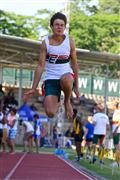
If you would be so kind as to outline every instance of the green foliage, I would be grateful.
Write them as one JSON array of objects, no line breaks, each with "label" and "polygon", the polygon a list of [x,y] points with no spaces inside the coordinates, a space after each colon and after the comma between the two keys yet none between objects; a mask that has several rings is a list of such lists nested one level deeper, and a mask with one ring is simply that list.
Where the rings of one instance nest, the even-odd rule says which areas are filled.
[{"label": "green foliage", "polygon": [[[86,15],[86,13],[82,10],[81,9],[81,5],[83,5],[87,8],[89,4],[90,0],[73,0],[75,1],[71,1],[70,6],[71,11],[70,12],[70,35],[74,37],[75,39],[77,48],[90,49],[88,50],[104,52],[120,53],[119,45],[120,33],[120,25],[119,15],[115,14],[110,14],[100,13],[100,9],[99,8],[99,13],[97,13],[93,15]],[[41,37],[49,33],[50,33],[50,29],[49,22],[51,16],[54,12],[44,9],[43,10],[39,10],[35,15],[34,17],[17,15],[12,13],[8,13],[3,11],[0,11],[0,33],[12,35],[34,39],[43,38]],[[102,0],[100,1],[102,5]],[[104,6],[105,6],[105,2],[103,1],[104,2]]]},{"label": "green foliage", "polygon": [[[87,12],[89,14],[95,14],[99,13],[103,14],[101,13],[106,14],[119,14],[120,12],[120,0],[97,0],[95,1],[99,4],[97,5],[92,3],[91,4],[92,0],[82,0],[82,3],[81,2],[81,0],[77,0],[80,2],[78,3],[81,3],[82,7],[84,10],[84,12]],[[77,3],[73,3],[76,4],[77,6]]]},{"label": "green foliage", "polygon": [[119,20],[119,16],[117,15],[104,15],[106,14],[101,15],[97,15],[89,16],[81,14],[75,13],[77,14],[71,15],[71,18],[70,23],[71,21],[70,28],[70,35],[74,37],[76,42],[76,46],[79,48],[88,49],[93,51],[110,52],[114,53],[118,53],[120,52],[119,45],[120,31]]},{"label": "green foliage", "polygon": [[[74,37],[76,44],[76,48],[88,49],[92,51],[106,52],[115,53],[120,53],[120,21],[119,14],[120,0],[99,0],[99,6],[92,5],[91,7],[90,2],[93,0],[73,0],[75,1],[70,1],[69,8],[70,6],[70,36]],[[32,16],[25,16],[17,15],[13,13],[3,12],[5,11],[0,10],[0,33],[6,34],[23,37],[33,39],[43,39],[41,38],[51,32],[49,24],[50,18],[54,12],[46,9],[42,9],[37,12],[34,17]],[[116,63],[111,65],[111,72],[115,68],[119,70],[120,66]],[[112,73],[111,73],[114,77],[116,76],[116,72]]]},{"label": "green foliage", "polygon": [[48,32],[49,34],[51,30],[49,24],[51,16],[55,13],[52,11],[47,10],[45,9],[41,9],[43,10],[38,10],[34,18],[35,20],[35,24],[34,24],[38,33],[40,38],[42,39],[42,36],[44,36],[48,34]]},{"label": "green foliage", "polygon": [[99,0],[99,12],[103,13],[112,14],[110,13],[115,14],[119,14],[120,10],[120,0]]},{"label": "green foliage", "polygon": [[34,39],[36,39],[38,35],[37,34],[34,27],[34,21],[33,17],[27,16],[15,15],[17,14],[5,12],[0,10],[0,33],[23,37]]}]

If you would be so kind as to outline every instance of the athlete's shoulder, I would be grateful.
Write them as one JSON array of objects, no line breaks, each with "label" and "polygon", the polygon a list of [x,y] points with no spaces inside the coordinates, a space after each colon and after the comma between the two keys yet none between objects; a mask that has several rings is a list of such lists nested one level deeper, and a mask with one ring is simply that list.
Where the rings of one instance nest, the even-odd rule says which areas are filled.
[{"label": "athlete's shoulder", "polygon": [[46,50],[47,49],[47,45],[45,39],[41,42],[40,48],[43,50]]},{"label": "athlete's shoulder", "polygon": [[52,35],[46,35],[43,40],[41,46],[42,44],[42,47],[48,50],[49,48],[49,43],[51,36]]}]

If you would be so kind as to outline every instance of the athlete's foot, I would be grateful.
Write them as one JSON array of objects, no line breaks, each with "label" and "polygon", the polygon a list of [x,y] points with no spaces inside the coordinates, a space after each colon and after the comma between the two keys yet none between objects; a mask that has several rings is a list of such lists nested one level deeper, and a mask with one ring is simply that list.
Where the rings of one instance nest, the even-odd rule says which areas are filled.
[{"label": "athlete's foot", "polygon": [[66,114],[68,119],[72,119],[73,115],[73,109],[71,104],[70,101],[68,101],[64,103],[65,105]]}]

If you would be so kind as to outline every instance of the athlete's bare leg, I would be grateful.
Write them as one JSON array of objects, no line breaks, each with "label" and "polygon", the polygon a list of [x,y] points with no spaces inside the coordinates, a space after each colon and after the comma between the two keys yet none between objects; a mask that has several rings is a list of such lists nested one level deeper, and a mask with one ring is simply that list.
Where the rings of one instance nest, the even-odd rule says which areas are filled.
[{"label": "athlete's bare leg", "polygon": [[50,96],[46,96],[44,102],[45,111],[47,115],[49,118],[53,118],[55,115],[57,111],[59,106],[58,97],[53,95],[48,95]]},{"label": "athlete's bare leg", "polygon": [[63,90],[65,97],[64,103],[67,117],[70,119],[72,118],[73,114],[73,110],[70,99],[71,97],[73,84],[73,80],[74,80],[71,74],[69,72],[68,74],[64,74],[61,79],[61,83],[60,81],[61,85],[61,89]]}]

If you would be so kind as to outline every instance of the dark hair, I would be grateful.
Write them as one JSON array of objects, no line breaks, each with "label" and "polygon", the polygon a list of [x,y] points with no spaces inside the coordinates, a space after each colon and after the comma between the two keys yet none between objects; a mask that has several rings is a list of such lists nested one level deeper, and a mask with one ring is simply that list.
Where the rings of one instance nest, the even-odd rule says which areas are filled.
[{"label": "dark hair", "polygon": [[38,114],[34,114],[34,116],[33,117],[38,119],[39,117],[39,115]]},{"label": "dark hair", "polygon": [[77,122],[81,122],[81,117],[79,116],[77,116],[76,119]]},{"label": "dark hair", "polygon": [[96,110],[102,112],[103,110],[103,108],[101,104],[97,104],[99,105],[96,105]]},{"label": "dark hair", "polygon": [[74,108],[73,111],[74,114],[78,114],[76,113],[78,112],[76,108]]},{"label": "dark hair", "polygon": [[23,120],[21,118],[19,121],[19,125],[22,126]]},{"label": "dark hair", "polygon": [[53,24],[56,19],[60,19],[64,21],[65,25],[67,24],[67,19],[65,15],[59,12],[56,13],[51,17],[50,22],[50,26],[53,26]]},{"label": "dark hair", "polygon": [[13,113],[16,114],[17,113],[17,109],[15,108],[13,108],[9,111],[15,112]]}]

